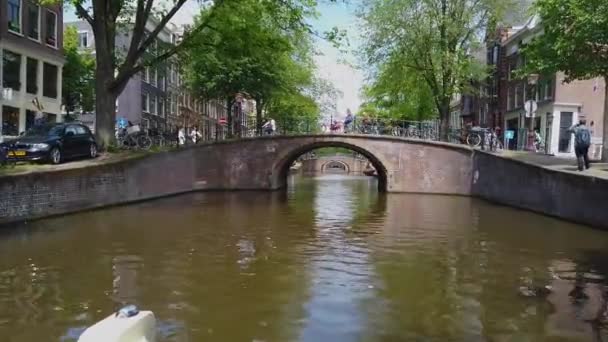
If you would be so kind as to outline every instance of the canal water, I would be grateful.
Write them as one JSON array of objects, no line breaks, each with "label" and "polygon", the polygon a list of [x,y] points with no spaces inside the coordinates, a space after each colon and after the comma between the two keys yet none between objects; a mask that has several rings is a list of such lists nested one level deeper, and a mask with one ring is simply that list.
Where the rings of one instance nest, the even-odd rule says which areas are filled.
[{"label": "canal water", "polygon": [[126,303],[134,303],[157,314],[161,341],[503,341],[598,341],[607,334],[593,319],[601,316],[608,266],[608,233],[464,197],[378,194],[374,178],[327,175],[315,177],[292,176],[290,189],[285,192],[198,193],[133,205],[50,219],[0,230],[0,341],[75,341],[82,330]]}]

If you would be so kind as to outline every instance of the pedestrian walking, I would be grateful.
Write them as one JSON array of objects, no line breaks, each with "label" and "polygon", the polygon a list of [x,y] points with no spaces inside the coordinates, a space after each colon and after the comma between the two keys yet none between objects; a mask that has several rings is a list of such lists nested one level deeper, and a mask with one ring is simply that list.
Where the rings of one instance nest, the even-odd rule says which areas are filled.
[{"label": "pedestrian walking", "polygon": [[572,126],[569,130],[569,132],[574,134],[575,138],[575,152],[577,159],[578,170],[582,171],[590,168],[588,153],[591,141],[591,133],[589,129],[586,125],[586,120],[583,119],[579,121],[579,124]]},{"label": "pedestrian walking", "polygon": [[185,130],[182,126],[178,131],[178,142],[181,146],[185,145],[186,141],[186,135]]},{"label": "pedestrian walking", "polygon": [[350,109],[347,109],[347,114],[344,121],[344,133],[349,133],[353,130],[351,130],[351,126],[354,121],[354,117]]},{"label": "pedestrian walking", "polygon": [[192,131],[190,133],[190,137],[193,143],[196,144],[199,142],[202,137],[202,135],[198,129],[197,127],[194,127]]},{"label": "pedestrian walking", "polygon": [[276,123],[274,119],[271,118],[270,117],[262,127],[264,135],[273,135],[276,130]]}]

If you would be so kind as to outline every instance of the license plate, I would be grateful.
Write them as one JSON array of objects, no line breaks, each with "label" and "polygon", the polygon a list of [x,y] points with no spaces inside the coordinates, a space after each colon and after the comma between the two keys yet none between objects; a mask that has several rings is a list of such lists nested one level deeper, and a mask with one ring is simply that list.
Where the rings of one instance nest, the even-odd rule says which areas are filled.
[{"label": "license plate", "polygon": [[24,151],[9,151],[8,155],[14,157],[25,156],[26,154],[26,152]]}]

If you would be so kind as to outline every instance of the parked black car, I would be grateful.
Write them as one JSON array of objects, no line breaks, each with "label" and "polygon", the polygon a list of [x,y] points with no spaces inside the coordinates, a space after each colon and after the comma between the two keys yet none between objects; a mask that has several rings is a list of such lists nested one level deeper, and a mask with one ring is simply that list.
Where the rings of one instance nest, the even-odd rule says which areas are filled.
[{"label": "parked black car", "polygon": [[93,135],[89,129],[84,125],[76,123],[60,123],[35,126],[30,129],[16,139],[6,141],[0,144],[0,150],[8,151],[8,158],[17,161],[46,161],[54,164],[58,164],[67,159],[87,156],[94,159],[97,155],[97,145]]}]

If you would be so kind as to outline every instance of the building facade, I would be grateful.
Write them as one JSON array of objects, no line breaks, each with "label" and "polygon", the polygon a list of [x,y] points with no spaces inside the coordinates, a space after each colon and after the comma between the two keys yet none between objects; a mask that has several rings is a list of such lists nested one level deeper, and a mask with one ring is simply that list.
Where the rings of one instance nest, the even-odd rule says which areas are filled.
[{"label": "building facade", "polygon": [[[585,118],[592,129],[592,145],[589,157],[596,159],[600,158],[602,135],[604,92],[605,86],[603,79],[579,80],[565,84],[565,75],[561,73],[524,77],[517,72],[525,65],[525,57],[521,52],[522,47],[542,31],[542,24],[536,15],[524,25],[519,27],[499,29],[495,40],[488,43],[488,56],[492,55],[491,62],[494,71],[488,82],[488,92],[490,100],[489,111],[493,117],[492,121],[499,125],[514,138],[506,141],[506,148],[523,150],[529,146],[528,130],[532,127],[543,137],[546,154],[569,156],[575,154],[572,134],[567,130],[580,120]],[[534,100],[538,108],[533,118],[526,117],[524,106],[527,100]]]},{"label": "building facade", "polygon": [[[183,127],[188,135],[195,127],[201,132],[204,140],[224,139],[227,129],[222,120],[227,116],[227,110],[222,101],[214,100],[202,100],[186,88],[179,60],[172,58],[155,66],[148,67],[130,79],[117,100],[117,118],[125,118],[135,124],[139,124],[145,129],[174,132]],[[173,24],[169,24],[160,32],[154,45],[148,49],[154,52],[159,45],[169,46],[179,43],[182,31]],[[86,21],[79,21],[65,24],[77,27],[79,34],[80,47],[94,52],[95,44],[92,29]],[[119,33],[116,39],[117,51],[126,51],[130,43],[130,33]],[[151,18],[145,28],[150,32],[155,29],[156,22]]]},{"label": "building facade", "polygon": [[62,122],[63,118],[61,107],[62,101],[62,70],[64,63],[63,48],[63,14],[61,1],[54,5],[40,5],[37,1],[19,0],[0,0],[0,79],[2,86],[0,97],[0,119],[1,125],[0,138],[17,136],[38,122]]}]

